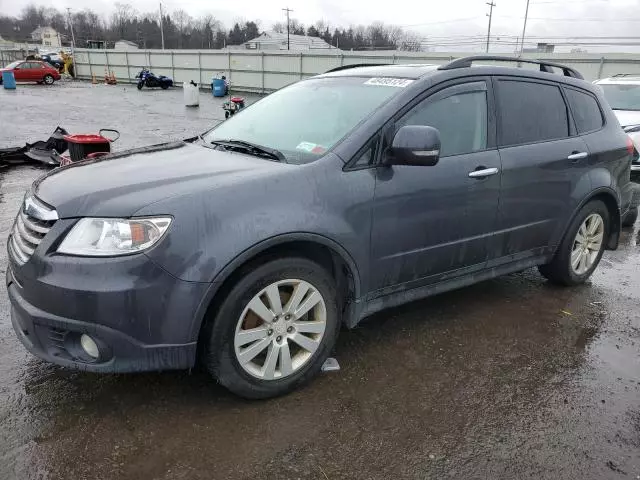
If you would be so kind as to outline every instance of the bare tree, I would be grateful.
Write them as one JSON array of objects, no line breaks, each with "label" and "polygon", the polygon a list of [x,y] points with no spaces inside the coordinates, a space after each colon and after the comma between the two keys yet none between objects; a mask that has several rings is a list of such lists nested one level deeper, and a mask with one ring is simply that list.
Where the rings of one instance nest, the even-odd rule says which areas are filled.
[{"label": "bare tree", "polygon": [[400,38],[398,44],[398,50],[419,52],[424,50],[423,45],[424,41],[423,37],[418,34],[414,32],[405,32]]},{"label": "bare tree", "polygon": [[178,35],[178,48],[183,48],[183,45],[186,35],[187,37],[190,31],[190,26],[193,20],[191,16],[185,11],[181,9],[174,11],[171,17],[176,26],[176,30]]},{"label": "bare tree", "polygon": [[271,31],[278,33],[286,33],[287,31],[287,27],[286,22],[277,22],[272,25]]},{"label": "bare tree", "polygon": [[116,10],[112,16],[112,28],[120,38],[126,38],[127,30],[128,25],[137,19],[137,12],[130,4],[126,3],[116,2],[114,5]]},{"label": "bare tree", "polygon": [[202,41],[201,48],[212,48],[214,41],[214,35],[216,23],[218,23],[211,14],[207,14],[196,22],[197,28],[199,30],[202,37]]}]

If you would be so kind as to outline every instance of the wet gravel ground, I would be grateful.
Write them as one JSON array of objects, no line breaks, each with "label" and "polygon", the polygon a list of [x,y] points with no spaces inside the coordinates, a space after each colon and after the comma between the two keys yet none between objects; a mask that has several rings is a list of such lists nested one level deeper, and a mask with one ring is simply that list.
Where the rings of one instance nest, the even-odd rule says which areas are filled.
[{"label": "wet gravel ground", "polygon": [[[638,226],[624,233],[620,250],[607,253],[589,285],[569,289],[550,286],[533,270],[500,278],[378,314],[354,330],[342,331],[335,354],[342,368],[340,372],[323,374],[307,387],[288,396],[270,401],[248,402],[232,396],[200,372],[117,375],[99,375],[67,371],[32,358],[19,343],[11,328],[6,290],[0,286],[0,479],[309,479],[464,478],[607,479],[640,478],[640,236]],[[203,130],[223,117],[218,102],[203,93],[199,110],[182,107],[182,91],[137,92],[134,88],[63,84],[51,88],[23,87],[15,92],[0,91],[0,147],[46,137],[58,123],[74,132],[92,132],[107,125],[123,131],[115,149],[183,137]],[[42,171],[31,166],[0,172],[0,274],[7,270],[6,238],[25,189]]]}]

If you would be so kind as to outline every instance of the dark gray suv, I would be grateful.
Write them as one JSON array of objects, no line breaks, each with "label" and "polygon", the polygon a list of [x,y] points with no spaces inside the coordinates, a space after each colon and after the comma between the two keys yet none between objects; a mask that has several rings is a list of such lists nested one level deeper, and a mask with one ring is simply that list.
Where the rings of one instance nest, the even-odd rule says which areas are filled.
[{"label": "dark gray suv", "polygon": [[473,61],[505,60],[473,56],[444,65],[352,66],[302,81],[270,95],[205,134],[185,141],[134,150],[57,169],[36,181],[27,195],[9,238],[8,289],[16,335],[33,354],[48,361],[93,372],[120,372],[191,368],[198,358],[218,381],[240,396],[263,398],[285,393],[317,374],[332,349],[342,324],[352,328],[363,318],[379,310],[534,266],[552,282],[571,286],[585,281],[596,268],[605,248],[617,247],[621,217],[631,206],[630,162],[634,148],[597,88],[584,81],[576,71],[560,65],[532,62],[535,69],[472,65]]}]

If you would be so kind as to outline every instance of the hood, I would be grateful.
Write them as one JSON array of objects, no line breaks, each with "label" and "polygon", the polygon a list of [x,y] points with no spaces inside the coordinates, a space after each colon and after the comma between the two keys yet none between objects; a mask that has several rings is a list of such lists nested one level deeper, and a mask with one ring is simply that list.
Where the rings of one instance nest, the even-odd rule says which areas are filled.
[{"label": "hood", "polygon": [[628,110],[614,110],[614,114],[615,114],[620,124],[623,128],[629,126],[640,125],[640,111]]},{"label": "hood", "polygon": [[54,170],[34,183],[34,191],[37,197],[56,209],[60,218],[83,216],[128,217],[149,204],[174,196],[187,194],[244,181],[278,169],[296,167],[242,154],[215,150],[196,144],[178,142],[131,150],[90,161],[84,161]]}]

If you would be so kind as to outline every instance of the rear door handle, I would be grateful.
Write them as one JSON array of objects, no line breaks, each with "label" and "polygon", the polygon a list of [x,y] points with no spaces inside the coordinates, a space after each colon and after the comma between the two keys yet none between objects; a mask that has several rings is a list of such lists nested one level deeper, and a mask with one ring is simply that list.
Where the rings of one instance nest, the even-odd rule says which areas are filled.
[{"label": "rear door handle", "polygon": [[481,179],[490,176],[497,174],[499,171],[499,169],[495,167],[491,167],[493,168],[483,168],[469,172],[468,176],[471,178]]},{"label": "rear door handle", "polygon": [[587,158],[588,154],[587,152],[576,152],[578,153],[573,153],[567,157],[568,160],[573,161],[581,160],[582,159]]}]

